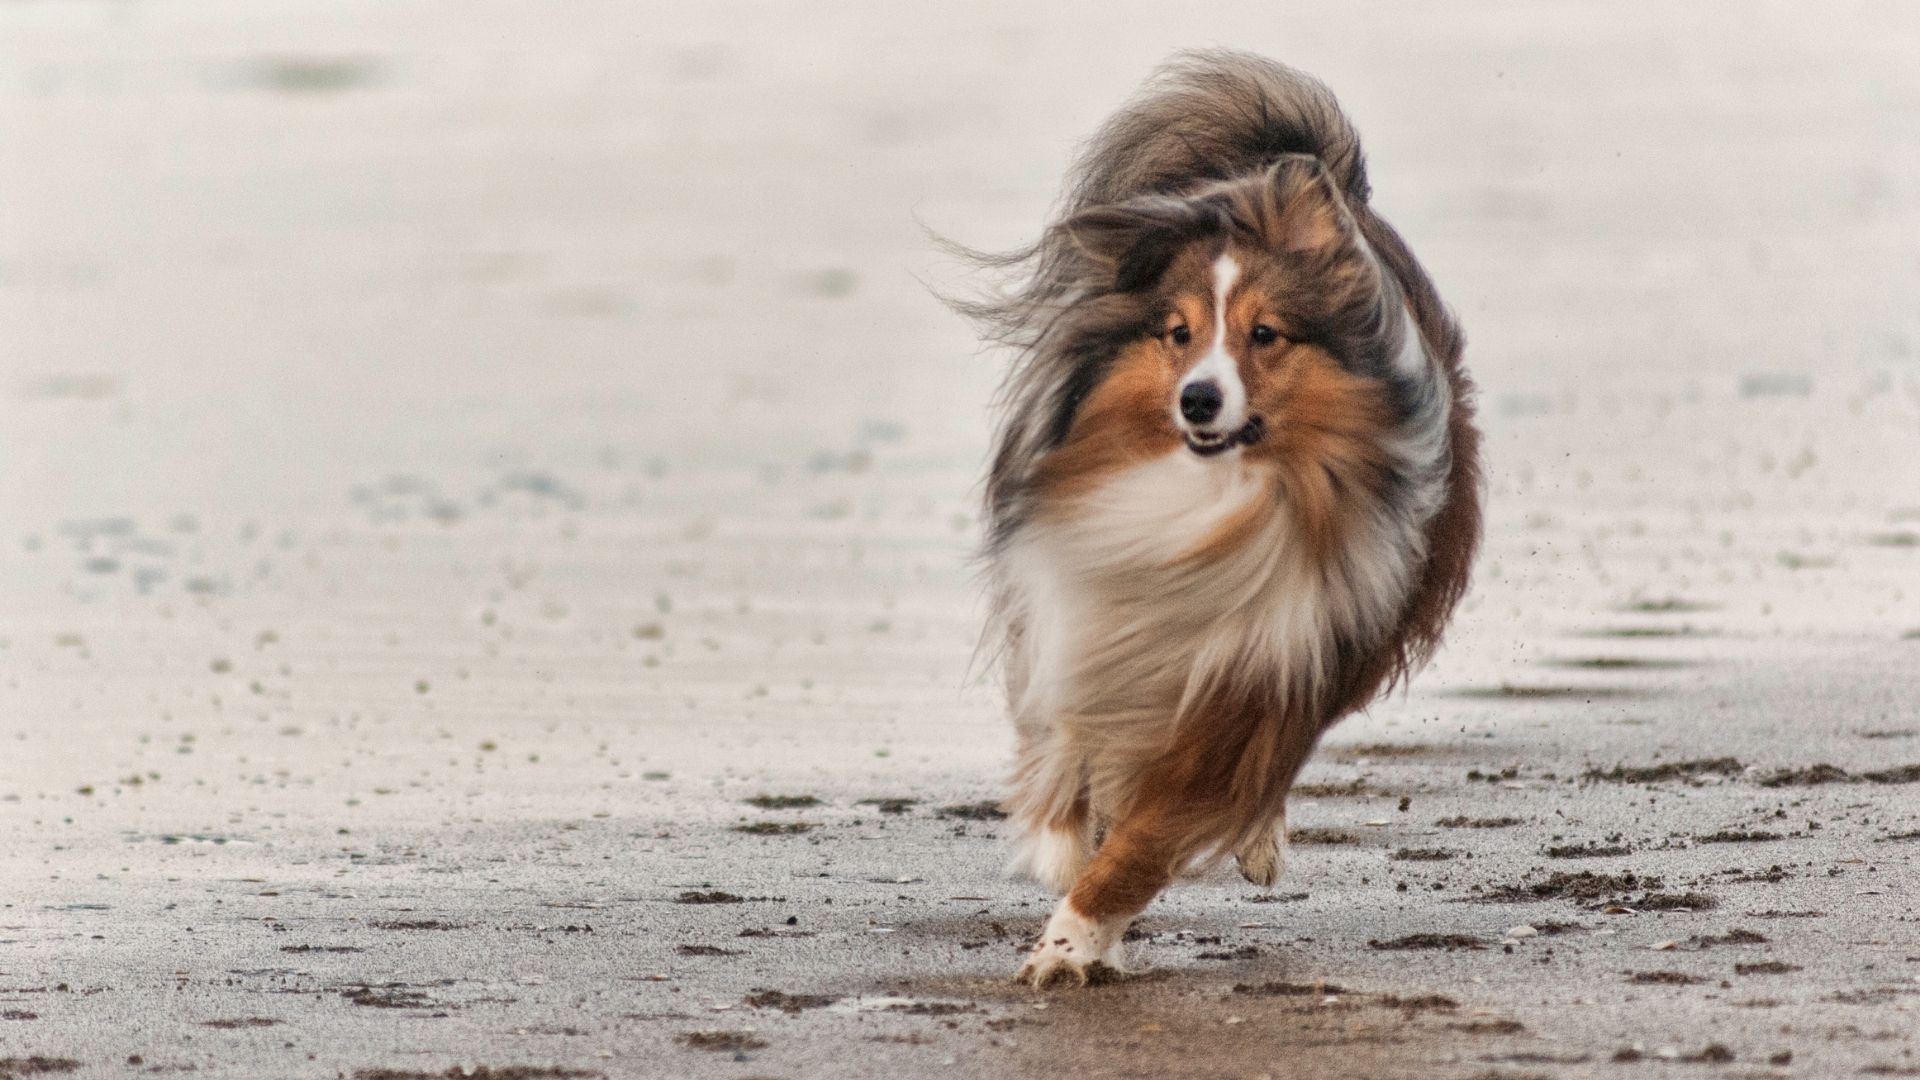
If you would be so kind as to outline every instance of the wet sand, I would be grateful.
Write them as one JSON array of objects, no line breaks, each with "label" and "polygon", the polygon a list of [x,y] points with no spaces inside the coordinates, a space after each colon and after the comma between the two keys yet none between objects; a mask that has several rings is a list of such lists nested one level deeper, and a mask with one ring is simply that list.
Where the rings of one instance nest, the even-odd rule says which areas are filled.
[{"label": "wet sand", "polygon": [[[1883,7],[1433,5],[973,8],[965,15],[729,5],[659,9],[355,4],[30,3],[0,17],[0,736],[0,1077],[191,1072],[206,1077],[1920,1076],[1920,228],[1920,17]],[[1073,146],[1173,46],[1217,43],[1252,47],[1316,71],[1341,93],[1367,138],[1379,207],[1410,239],[1465,322],[1489,441],[1489,544],[1448,648],[1411,691],[1343,724],[1302,781],[1293,864],[1269,894],[1221,874],[1177,886],[1136,924],[1135,980],[1040,995],[1007,981],[1050,900],[1005,877],[996,799],[1011,740],[976,656],[975,503],[996,364],[929,292],[971,285],[924,230],[994,248],[1038,229]]]}]

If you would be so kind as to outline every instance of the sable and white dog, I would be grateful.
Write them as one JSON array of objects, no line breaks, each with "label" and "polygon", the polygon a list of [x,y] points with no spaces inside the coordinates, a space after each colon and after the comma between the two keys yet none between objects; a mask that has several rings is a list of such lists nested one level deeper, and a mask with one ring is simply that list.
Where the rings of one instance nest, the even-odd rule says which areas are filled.
[{"label": "sable and white dog", "polygon": [[1120,967],[1122,931],[1177,874],[1232,852],[1249,881],[1270,885],[1283,863],[1286,794],[1322,732],[1427,661],[1465,587],[1479,532],[1477,440],[1458,327],[1400,237],[1372,211],[1358,138],[1328,90],[1306,75],[1248,54],[1209,51],[1180,57],[1099,132],[1074,168],[1062,216],[1031,249],[984,260],[1020,275],[1016,289],[998,300],[959,305],[1019,354],[1007,382],[987,493],[990,579],[1019,754],[1010,809],[1023,836],[1019,865],[1064,896],[1019,976],[1037,985]]}]

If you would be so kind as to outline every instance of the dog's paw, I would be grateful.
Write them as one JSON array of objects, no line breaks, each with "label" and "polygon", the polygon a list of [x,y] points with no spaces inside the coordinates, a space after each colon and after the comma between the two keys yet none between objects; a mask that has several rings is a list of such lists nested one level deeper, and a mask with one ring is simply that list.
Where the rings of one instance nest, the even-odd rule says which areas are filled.
[{"label": "dog's paw", "polygon": [[1235,854],[1240,874],[1249,882],[1260,887],[1269,887],[1277,881],[1285,867],[1287,850],[1284,821],[1246,845]]},{"label": "dog's paw", "polygon": [[1017,974],[1016,980],[1042,990],[1061,981],[1078,987],[1114,981],[1124,974],[1119,929],[1081,915],[1064,900],[1050,919],[1042,936]]},{"label": "dog's paw", "polygon": [[1048,947],[1036,950],[1019,972],[1015,980],[1037,989],[1048,989],[1058,985],[1077,987],[1102,985],[1122,979],[1124,972],[1097,959],[1087,963]]}]

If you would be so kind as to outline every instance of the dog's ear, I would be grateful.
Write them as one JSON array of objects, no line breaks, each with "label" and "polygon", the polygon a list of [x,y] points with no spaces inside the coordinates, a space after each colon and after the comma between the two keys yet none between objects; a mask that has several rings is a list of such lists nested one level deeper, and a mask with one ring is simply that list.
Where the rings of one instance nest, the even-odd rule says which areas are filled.
[{"label": "dog's ear", "polygon": [[1150,196],[1083,210],[1058,226],[1075,250],[1089,261],[1096,273],[1105,275],[1113,289],[1123,292],[1141,291],[1155,284],[1184,245],[1202,233],[1218,214],[1212,208],[1187,200],[1163,196]]},{"label": "dog's ear", "polygon": [[1288,254],[1331,259],[1357,250],[1357,226],[1330,173],[1317,158],[1299,153],[1282,156],[1268,171],[1271,214],[1268,239],[1275,250]]}]

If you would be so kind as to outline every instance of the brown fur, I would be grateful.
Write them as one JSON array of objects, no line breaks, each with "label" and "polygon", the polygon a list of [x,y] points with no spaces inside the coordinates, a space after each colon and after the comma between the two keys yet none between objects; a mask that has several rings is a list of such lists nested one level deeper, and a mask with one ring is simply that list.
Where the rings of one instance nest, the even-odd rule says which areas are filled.
[{"label": "brown fur", "polygon": [[1181,437],[1164,405],[1172,393],[1174,373],[1159,342],[1149,341],[1130,346],[1115,362],[1113,370],[1083,405],[1066,440],[1042,461],[1034,479],[1036,502],[1041,507],[1068,507],[1074,497],[1088,493],[1105,478],[1143,460],[1178,449]]},{"label": "brown fur", "polygon": [[[1181,378],[1216,344],[1228,353],[1265,436],[1232,452],[1246,482],[1201,533],[1161,565],[1100,580],[1095,596],[1116,622],[1087,630],[1092,651],[1069,673],[1029,671],[1029,599],[1014,603],[1014,582],[998,577],[1010,692],[1017,712],[1036,676],[1096,680],[1107,669],[1164,681],[1167,663],[1194,665],[1159,723],[1124,691],[1081,686],[1070,716],[1021,716],[1022,763],[1013,804],[1027,828],[1106,831],[1062,908],[1101,921],[1139,912],[1193,858],[1242,849],[1283,817],[1286,792],[1326,728],[1407,677],[1431,656],[1466,585],[1479,536],[1479,443],[1458,328],[1398,234],[1371,211],[1358,140],[1325,89],[1295,72],[1235,53],[1192,57],[1104,129],[1078,167],[1066,216],[1035,248],[1000,262],[1035,267],[1027,286],[1008,302],[968,306],[1024,352],[1005,389],[1007,408],[988,489],[994,559],[1034,529],[1069,528],[1099,512],[1106,485],[1136,468],[1187,451],[1174,406]],[[1304,582],[1315,638],[1293,623],[1249,637],[1241,656],[1156,654],[1142,640],[1218,651],[1204,621],[1187,607],[1156,627],[1153,604],[1203,592],[1229,563],[1266,581]],[[1216,343],[1212,267],[1225,251],[1240,273],[1224,303],[1225,343]],[[1101,740],[1133,739],[1128,776],[1112,777]],[[1408,317],[1432,367],[1400,367]],[[1264,656],[1265,634],[1281,634],[1301,656]],[[1063,753],[1107,764],[1062,769]],[[1258,628],[1258,612],[1221,611]],[[1254,340],[1255,325],[1277,330],[1277,341]]]}]

